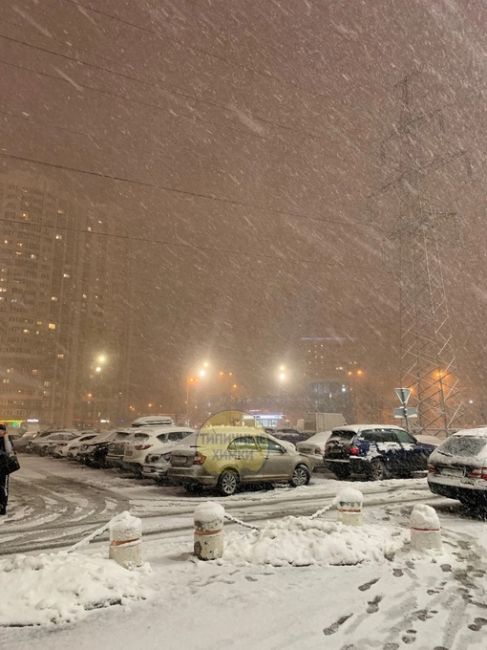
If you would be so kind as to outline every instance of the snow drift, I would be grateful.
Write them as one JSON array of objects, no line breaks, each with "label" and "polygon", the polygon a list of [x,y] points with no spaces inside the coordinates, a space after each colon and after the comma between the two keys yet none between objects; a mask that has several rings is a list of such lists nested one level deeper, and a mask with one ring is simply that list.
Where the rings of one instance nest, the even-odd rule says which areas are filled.
[{"label": "snow drift", "polygon": [[87,556],[77,553],[63,552],[36,556],[16,555],[0,561],[0,626],[49,625],[74,622],[86,616],[89,610],[116,604],[124,604],[128,601],[145,598],[147,594],[142,579],[148,569],[129,571],[112,561],[97,556]]}]

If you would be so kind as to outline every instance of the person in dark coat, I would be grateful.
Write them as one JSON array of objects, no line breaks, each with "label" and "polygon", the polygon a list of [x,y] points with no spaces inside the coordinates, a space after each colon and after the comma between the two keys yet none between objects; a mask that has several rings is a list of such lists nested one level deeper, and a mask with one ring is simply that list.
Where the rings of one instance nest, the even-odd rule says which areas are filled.
[{"label": "person in dark coat", "polygon": [[7,456],[7,449],[6,445],[7,433],[5,424],[0,424],[0,516],[6,515],[6,511],[8,499],[8,484],[9,480],[8,475],[2,468],[1,456]]}]

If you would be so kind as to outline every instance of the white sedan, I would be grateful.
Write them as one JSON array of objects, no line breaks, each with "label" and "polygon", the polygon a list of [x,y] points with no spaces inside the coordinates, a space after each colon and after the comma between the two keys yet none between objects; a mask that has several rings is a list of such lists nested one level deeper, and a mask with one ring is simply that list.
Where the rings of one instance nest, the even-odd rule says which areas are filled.
[{"label": "white sedan", "polygon": [[52,456],[75,459],[77,458],[82,444],[97,437],[99,433],[91,431],[82,434],[78,437],[70,441],[62,443],[55,447],[52,452]]},{"label": "white sedan", "polygon": [[331,431],[323,431],[315,434],[306,440],[296,444],[296,448],[299,453],[309,458],[313,461],[314,469],[324,466],[323,460],[326,444],[332,433]]}]

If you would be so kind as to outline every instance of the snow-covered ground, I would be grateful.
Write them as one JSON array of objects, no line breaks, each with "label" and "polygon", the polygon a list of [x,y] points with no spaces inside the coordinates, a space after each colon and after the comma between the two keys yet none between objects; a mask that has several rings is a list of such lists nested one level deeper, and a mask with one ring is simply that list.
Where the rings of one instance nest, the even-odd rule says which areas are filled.
[{"label": "snow-covered ground", "polygon": [[[191,511],[201,499],[189,498],[176,489],[136,484],[101,472],[97,488],[115,490],[117,509],[128,502],[133,512],[157,514],[156,521],[176,518],[187,527],[179,531],[174,527],[145,537],[142,550],[148,566],[129,572],[114,566],[106,559],[108,542],[96,543],[67,556],[64,551],[49,554],[0,559],[0,624],[28,622],[28,607],[34,612],[30,622],[35,623],[44,617],[35,596],[55,609],[63,588],[67,604],[64,616],[53,616],[50,625],[0,629],[0,647],[16,650],[72,649],[141,648],[197,649],[242,648],[315,648],[337,650],[398,650],[404,647],[426,650],[460,650],[484,647],[487,628],[487,533],[484,521],[464,511],[460,504],[432,498],[443,527],[443,554],[425,557],[409,549],[407,524],[412,505],[427,497],[424,480],[355,484],[365,494],[364,528],[344,528],[336,523],[336,510],[330,509],[319,518],[295,517],[295,507],[314,508],[327,504],[345,483],[318,479],[306,489],[247,492],[221,501],[231,513],[256,522],[259,532],[234,525],[225,525],[226,551],[222,561],[198,562],[192,555]],[[39,482],[55,461],[35,459]],[[21,529],[29,524],[25,517],[0,527],[0,540],[10,525]],[[86,482],[84,498],[90,499],[89,475],[82,472],[74,481]],[[153,518],[142,518],[145,532],[152,526]],[[24,595],[27,600],[23,609],[14,606]],[[108,602],[119,603],[102,609],[91,609]],[[155,488],[161,495],[150,497]]]}]

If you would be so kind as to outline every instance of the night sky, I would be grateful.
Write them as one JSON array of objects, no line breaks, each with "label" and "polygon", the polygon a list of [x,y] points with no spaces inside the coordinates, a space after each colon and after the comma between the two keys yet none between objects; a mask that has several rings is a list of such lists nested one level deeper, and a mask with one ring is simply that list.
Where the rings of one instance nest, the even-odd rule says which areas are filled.
[{"label": "night sky", "polygon": [[[53,181],[76,202],[97,207],[110,222],[110,231],[124,233],[132,242],[128,264],[135,290],[126,308],[137,314],[134,372],[145,384],[148,399],[155,391],[173,405],[181,395],[181,379],[203,357],[235,371],[251,392],[270,389],[276,364],[284,360],[292,365],[298,340],[306,336],[343,336],[371,375],[387,389],[399,381],[398,352],[399,338],[396,228],[399,216],[399,197],[395,184],[401,159],[411,172],[410,183],[440,209],[457,213],[438,230],[460,372],[465,385],[480,388],[485,375],[486,250],[485,217],[486,84],[487,52],[485,45],[486,4],[481,0],[328,0],[173,0],[14,0],[0,5],[0,165],[3,172],[29,171]],[[399,82],[408,75],[411,111],[421,119],[406,149],[396,141],[401,107]]]}]

